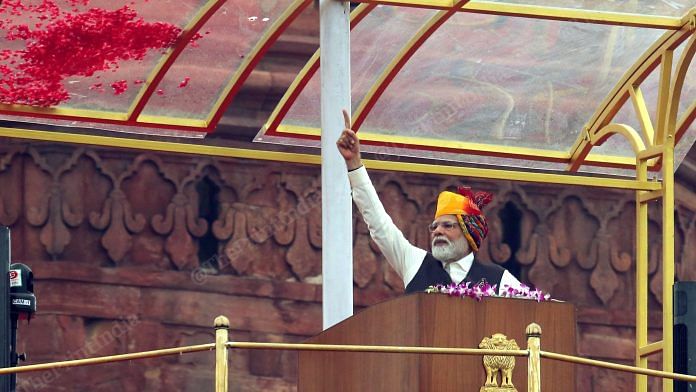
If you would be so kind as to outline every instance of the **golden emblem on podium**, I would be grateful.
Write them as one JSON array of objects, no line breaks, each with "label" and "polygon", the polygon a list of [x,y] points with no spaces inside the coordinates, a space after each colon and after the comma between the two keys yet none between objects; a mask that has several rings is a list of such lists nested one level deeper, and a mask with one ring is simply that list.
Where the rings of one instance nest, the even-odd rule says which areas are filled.
[{"label": "golden emblem on podium", "polygon": [[[518,392],[512,382],[512,373],[515,366],[515,356],[483,355],[483,364],[486,371],[486,380],[484,386],[480,388],[480,392]],[[507,339],[506,335],[497,332],[490,337],[484,337],[478,347],[482,349],[507,350],[520,350],[514,339]],[[499,371],[501,374],[501,383],[498,385],[497,375]]]}]

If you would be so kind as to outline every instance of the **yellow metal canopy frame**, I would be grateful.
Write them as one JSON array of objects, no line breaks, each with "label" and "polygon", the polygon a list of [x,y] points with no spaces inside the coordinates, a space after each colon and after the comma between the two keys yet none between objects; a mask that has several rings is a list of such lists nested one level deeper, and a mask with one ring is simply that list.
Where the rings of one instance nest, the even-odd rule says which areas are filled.
[{"label": "yellow metal canopy frame", "polygon": [[[388,148],[443,152],[449,154],[473,154],[486,157],[539,161],[563,165],[567,172],[562,174],[513,169],[469,167],[458,164],[437,164],[382,160],[366,160],[366,166],[375,169],[520,181],[628,189],[636,191],[636,368],[648,369],[648,355],[662,353],[663,372],[673,371],[672,287],[674,282],[674,191],[675,147],[684,142],[696,117],[696,102],[682,102],[689,69],[696,51],[696,1],[679,15],[648,15],[640,13],[642,2],[625,2],[635,7],[627,10],[596,10],[550,7],[541,0],[527,3],[455,0],[365,0],[353,12],[351,25],[355,26],[380,7],[409,7],[433,10],[425,23],[406,40],[394,57],[381,68],[359,103],[353,117],[358,128],[368,117],[393,80],[433,34],[454,16],[470,14],[594,24],[663,30],[663,34],[629,67],[589,118],[569,150],[558,150],[424,137],[367,132],[359,133],[365,142]],[[214,129],[223,112],[263,54],[298,15],[311,4],[311,0],[288,1],[286,9],[278,13],[244,55],[207,108],[199,116],[160,115],[147,112],[147,103],[168,71],[175,67],[191,36],[204,28],[216,12],[243,2],[212,0],[204,3],[185,25],[183,39],[149,70],[147,80],[122,112],[72,107],[40,108],[12,105],[0,106],[4,120],[32,121],[64,126],[67,121],[94,123],[107,130],[113,125],[130,127],[136,134],[141,127],[153,129],[209,132]],[[205,141],[201,143],[182,142],[175,139],[149,140],[133,135],[110,136],[70,132],[65,126],[55,130],[39,130],[34,126],[0,127],[0,137],[106,146],[190,154],[311,164],[320,164],[317,154],[296,153],[289,145],[282,152],[219,146]],[[655,342],[648,342],[648,204],[657,200],[662,202],[662,285],[663,297],[662,340]],[[265,125],[260,138],[292,138],[311,141],[322,136],[318,127],[283,124],[284,117],[318,67],[319,55],[318,51],[298,76]],[[591,151],[615,135],[624,138],[631,148],[632,156],[608,155]],[[577,173],[584,165],[636,170],[634,178],[582,175]],[[653,106],[645,95],[645,82],[657,71],[657,99]],[[637,127],[614,121],[617,115],[627,105],[632,107]],[[648,370],[637,373],[636,391],[646,391]],[[649,170],[659,172],[661,180],[648,180]],[[663,390],[672,391],[672,379],[664,378]],[[681,55],[675,56],[678,47]]]}]

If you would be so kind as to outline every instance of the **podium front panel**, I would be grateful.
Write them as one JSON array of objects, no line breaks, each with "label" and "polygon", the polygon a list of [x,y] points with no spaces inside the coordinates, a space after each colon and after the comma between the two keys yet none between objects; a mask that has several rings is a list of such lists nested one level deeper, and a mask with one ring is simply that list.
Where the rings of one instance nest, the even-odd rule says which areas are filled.
[{"label": "podium front panel", "polygon": [[[464,299],[435,294],[418,293],[401,297],[372,306],[310,339],[306,343],[477,348],[483,339],[499,332],[514,340],[521,349],[526,349],[525,328],[534,321],[542,327],[541,349],[575,356],[575,311],[572,304],[514,299],[486,298],[479,302],[472,299]],[[298,390],[305,391],[477,391],[485,384],[486,375],[482,356],[338,352],[314,352],[304,351],[299,353]],[[575,373],[573,364],[542,359],[542,391],[575,391]],[[527,391],[527,357],[516,357],[512,380],[518,391]]]}]

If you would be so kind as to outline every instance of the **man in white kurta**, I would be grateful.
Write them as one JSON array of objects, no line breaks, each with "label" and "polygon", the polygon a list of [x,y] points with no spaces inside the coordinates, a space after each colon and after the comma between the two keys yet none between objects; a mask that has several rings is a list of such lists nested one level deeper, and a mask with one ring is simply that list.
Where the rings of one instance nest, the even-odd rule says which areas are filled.
[{"label": "man in white kurta", "polygon": [[444,192],[440,194],[435,220],[429,225],[432,253],[411,244],[405,237],[386,212],[360,158],[359,138],[351,129],[348,114],[344,111],[346,126],[337,143],[339,151],[346,161],[353,199],[368,227],[371,236],[389,263],[403,280],[407,292],[423,291],[431,285],[470,282],[475,284],[482,281],[497,285],[499,292],[508,287],[521,289],[522,285],[510,272],[497,265],[483,264],[476,261],[474,253],[487,232],[487,225],[477,203],[488,202],[468,191],[463,194]]}]

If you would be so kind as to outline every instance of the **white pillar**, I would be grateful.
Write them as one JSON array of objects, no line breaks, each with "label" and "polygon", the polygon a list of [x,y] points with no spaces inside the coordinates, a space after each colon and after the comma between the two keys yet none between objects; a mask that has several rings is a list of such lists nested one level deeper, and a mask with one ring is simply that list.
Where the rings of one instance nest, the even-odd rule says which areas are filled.
[{"label": "white pillar", "polygon": [[350,35],[349,20],[350,8],[349,3],[336,0],[320,0],[320,48],[321,52],[320,69],[321,89],[322,209],[322,222],[323,328],[326,329],[352,315],[353,309],[352,203],[345,162],[339,153],[335,144],[344,126],[341,110],[346,108],[350,113]]}]

